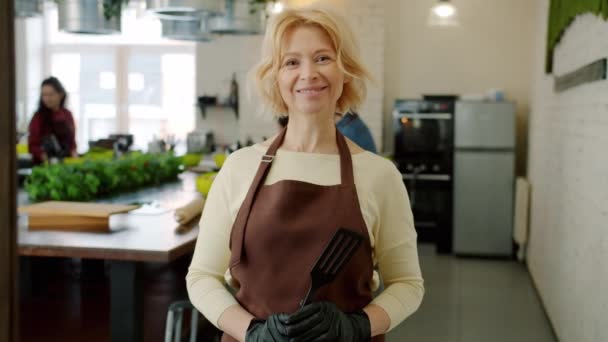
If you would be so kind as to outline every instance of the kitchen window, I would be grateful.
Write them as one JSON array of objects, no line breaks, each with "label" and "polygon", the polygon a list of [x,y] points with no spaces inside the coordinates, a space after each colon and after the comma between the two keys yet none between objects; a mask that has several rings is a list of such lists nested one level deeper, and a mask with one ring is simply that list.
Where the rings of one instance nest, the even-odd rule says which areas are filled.
[{"label": "kitchen window", "polygon": [[196,49],[193,43],[172,41],[160,39],[160,24],[157,19],[149,17],[138,18],[141,14],[135,10],[123,12],[123,34],[103,36],[72,35],[59,32],[57,28],[56,11],[49,7],[45,10],[47,33],[46,53],[47,57],[46,74],[58,77],[66,87],[69,97],[67,106],[73,113],[77,128],[77,141],[79,153],[88,150],[89,141],[107,137],[111,134],[128,132],[134,135],[134,148],[145,150],[152,139],[173,136],[183,142],[188,132],[194,130],[196,109],[195,104],[195,86],[196,74],[195,61]]}]

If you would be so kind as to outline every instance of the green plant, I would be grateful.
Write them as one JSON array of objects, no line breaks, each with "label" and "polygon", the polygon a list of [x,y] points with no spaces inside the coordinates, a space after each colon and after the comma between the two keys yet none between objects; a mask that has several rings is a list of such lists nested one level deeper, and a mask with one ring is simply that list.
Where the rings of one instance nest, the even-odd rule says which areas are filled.
[{"label": "green plant", "polygon": [[92,159],[84,158],[83,163],[73,164],[59,164],[47,166],[35,167],[25,183],[25,190],[32,201],[55,200],[86,201],[150,185],[155,185],[168,181],[175,180],[182,169],[181,159],[171,154],[133,154],[117,160],[109,159]]},{"label": "green plant", "polygon": [[264,11],[268,3],[273,3],[277,1],[275,0],[249,0],[249,13],[252,14],[256,13],[259,9],[260,10]]},{"label": "green plant", "polygon": [[104,18],[105,16],[106,20],[110,20],[113,17],[119,17],[121,13],[122,9],[122,6],[128,4],[128,0],[105,0],[103,5],[104,13]]}]

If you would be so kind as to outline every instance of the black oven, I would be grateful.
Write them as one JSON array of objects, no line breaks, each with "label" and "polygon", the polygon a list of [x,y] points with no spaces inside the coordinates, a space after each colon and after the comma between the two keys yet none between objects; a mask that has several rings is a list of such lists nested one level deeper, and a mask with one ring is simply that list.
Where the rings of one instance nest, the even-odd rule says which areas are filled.
[{"label": "black oven", "polygon": [[439,102],[408,100],[396,100],[395,107],[393,113],[395,141],[395,156],[409,155],[411,153],[438,153],[451,151],[453,147],[453,117],[454,107],[453,102]]},{"label": "black oven", "polygon": [[453,164],[453,125],[454,101],[397,100],[393,111],[394,157],[400,171],[409,194],[417,233],[421,242],[432,242],[436,244],[438,252],[447,253],[451,252],[452,229],[451,225],[452,217],[452,186]]}]

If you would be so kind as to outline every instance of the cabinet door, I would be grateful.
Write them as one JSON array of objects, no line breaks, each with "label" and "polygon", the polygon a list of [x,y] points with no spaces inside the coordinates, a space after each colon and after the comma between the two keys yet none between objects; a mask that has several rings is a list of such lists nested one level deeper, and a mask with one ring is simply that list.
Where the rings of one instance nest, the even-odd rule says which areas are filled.
[{"label": "cabinet door", "polygon": [[456,254],[489,255],[510,255],[512,251],[513,188],[514,184],[514,156],[512,152],[480,151],[456,151],[454,163],[454,184],[453,249]]}]

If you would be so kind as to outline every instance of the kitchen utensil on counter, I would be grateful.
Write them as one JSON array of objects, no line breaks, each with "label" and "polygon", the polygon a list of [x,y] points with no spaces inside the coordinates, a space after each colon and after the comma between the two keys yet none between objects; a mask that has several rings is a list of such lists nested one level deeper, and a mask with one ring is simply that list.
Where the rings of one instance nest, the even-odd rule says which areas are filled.
[{"label": "kitchen utensil on counter", "polygon": [[185,205],[176,209],[174,215],[176,221],[181,224],[185,224],[193,220],[195,217],[200,216],[204,208],[205,200],[203,197],[197,197]]},{"label": "kitchen utensil on counter", "polygon": [[187,222],[188,223],[181,224],[174,229],[175,234],[184,234],[188,232],[197,226],[200,219],[201,215],[199,215],[194,217],[191,221]]},{"label": "kitchen utensil on counter", "polygon": [[214,140],[213,132],[197,130],[189,133],[188,134],[186,139],[187,151],[188,154],[198,154],[211,152],[213,150]]},{"label": "kitchen utensil on counter", "polygon": [[339,228],[327,245],[315,263],[310,273],[311,277],[311,285],[305,297],[300,303],[300,309],[310,302],[319,288],[333,281],[338,274],[343,270],[360,246],[364,238],[361,234],[354,231],[343,228]]}]

